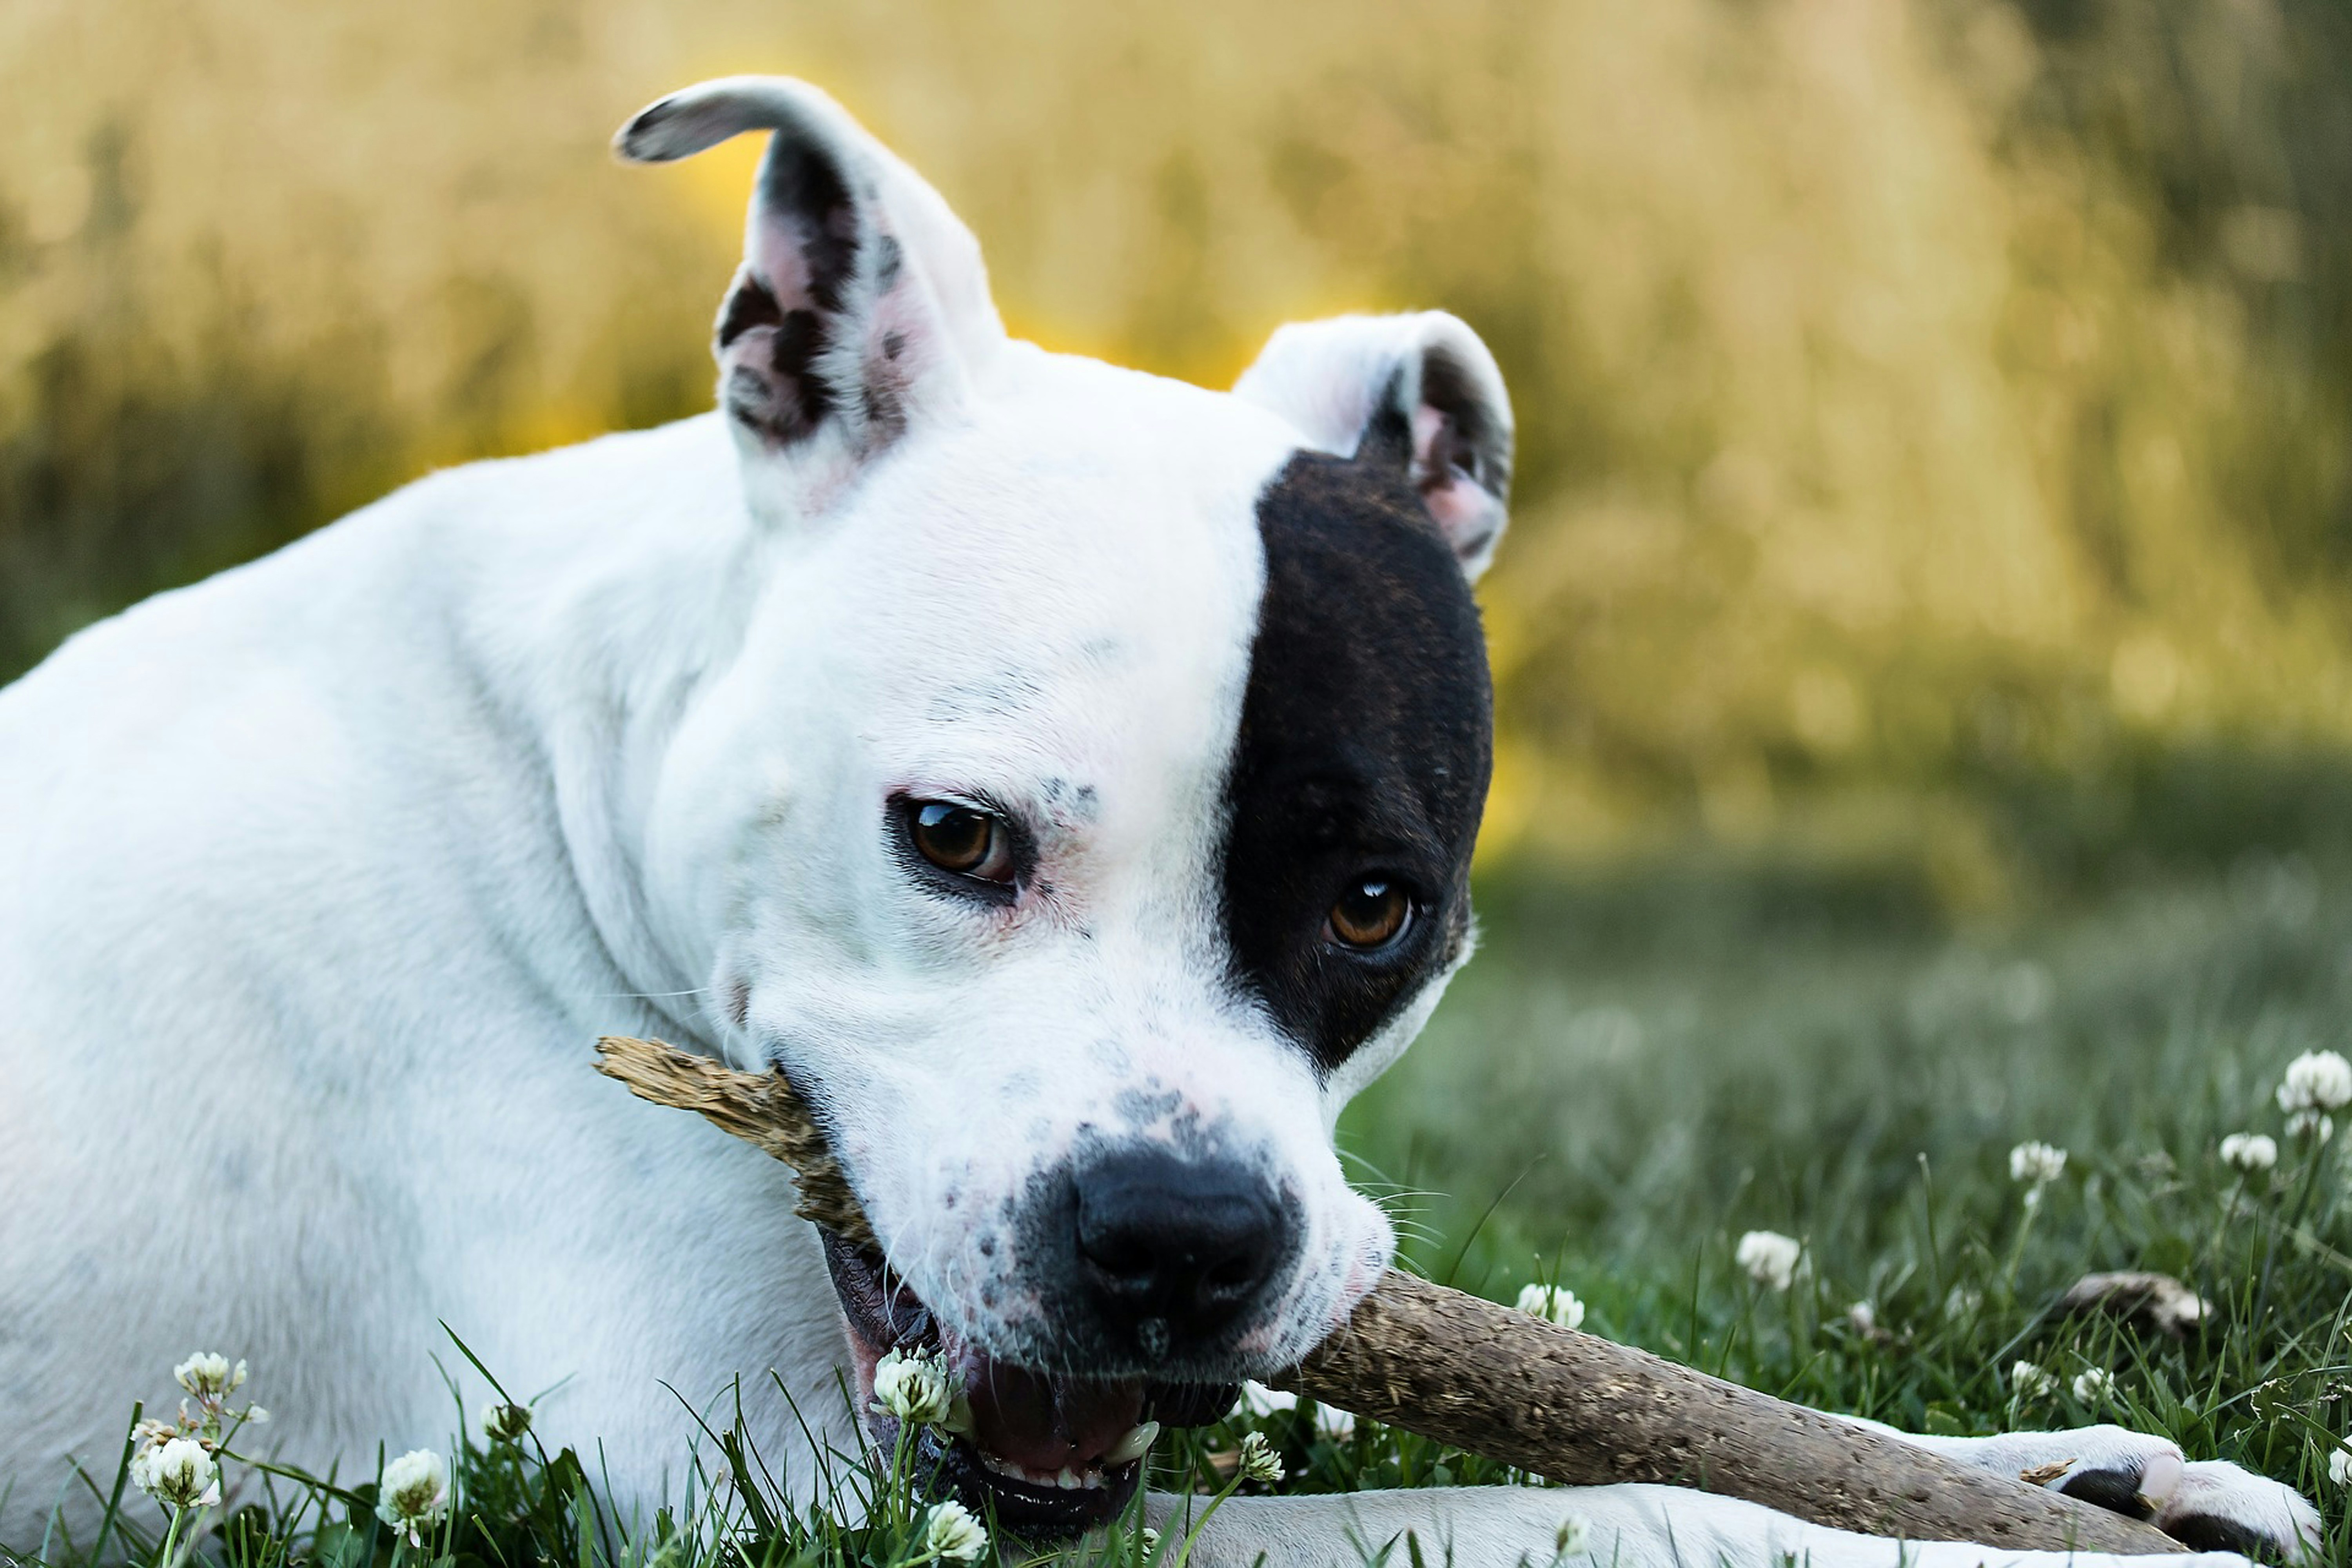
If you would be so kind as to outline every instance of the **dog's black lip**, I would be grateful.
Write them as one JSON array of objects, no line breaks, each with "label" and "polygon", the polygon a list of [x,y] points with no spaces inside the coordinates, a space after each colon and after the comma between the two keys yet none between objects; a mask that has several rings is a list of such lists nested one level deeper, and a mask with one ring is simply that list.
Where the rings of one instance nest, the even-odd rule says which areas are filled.
[{"label": "dog's black lip", "polygon": [[1132,1498],[1141,1479],[1141,1459],[1103,1470],[1104,1486],[1067,1489],[1029,1483],[989,1470],[968,1441],[925,1427],[915,1442],[914,1468],[925,1489],[932,1493],[949,1492],[974,1512],[992,1519],[998,1528],[1015,1536],[1041,1542],[1075,1537],[1118,1516]]},{"label": "dog's black lip", "polygon": [[829,1276],[852,1331],[873,1346],[887,1349],[918,1346],[934,1336],[935,1325],[927,1306],[903,1314],[897,1308],[897,1295],[884,1277],[884,1268],[830,1229],[820,1229]]}]

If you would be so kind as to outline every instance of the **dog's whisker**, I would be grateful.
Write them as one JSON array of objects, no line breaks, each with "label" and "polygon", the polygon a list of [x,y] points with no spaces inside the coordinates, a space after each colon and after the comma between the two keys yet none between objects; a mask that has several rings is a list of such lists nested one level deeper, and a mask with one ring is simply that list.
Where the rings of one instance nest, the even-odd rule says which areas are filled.
[{"label": "dog's whisker", "polygon": [[628,991],[611,993],[587,993],[574,994],[581,999],[596,1000],[664,1000],[712,994],[711,988],[706,986],[671,992],[651,993]]}]

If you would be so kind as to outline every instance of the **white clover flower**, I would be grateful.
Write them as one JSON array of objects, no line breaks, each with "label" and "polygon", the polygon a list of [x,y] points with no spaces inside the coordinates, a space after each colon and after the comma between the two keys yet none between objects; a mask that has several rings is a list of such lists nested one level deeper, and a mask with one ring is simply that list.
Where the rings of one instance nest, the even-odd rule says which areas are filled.
[{"label": "white clover flower", "polygon": [[2111,1371],[2095,1368],[2084,1371],[2073,1379],[2071,1386],[2074,1398],[2086,1405],[2100,1405],[2112,1399],[2116,1390],[2116,1380]]},{"label": "white clover flower", "polygon": [[378,1517],[397,1532],[404,1533],[412,1546],[423,1545],[423,1531],[439,1523],[446,1515],[450,1500],[450,1476],[446,1463],[438,1454],[426,1448],[410,1451],[385,1465],[379,1484]]},{"label": "white clover flower", "polygon": [[988,1537],[984,1528],[961,1503],[950,1499],[935,1506],[927,1519],[923,1541],[924,1552],[943,1561],[964,1563],[976,1563],[988,1545]]},{"label": "white clover flower", "polygon": [[1944,1313],[1947,1319],[1956,1321],[1973,1316],[1982,1308],[1983,1296],[1980,1290],[1956,1285],[1948,1290],[1944,1305]]},{"label": "white clover flower", "polygon": [[874,1373],[875,1408],[913,1426],[946,1425],[955,1402],[942,1356],[936,1352],[892,1351],[880,1359]]},{"label": "white clover flower", "polygon": [[528,1405],[495,1401],[483,1413],[481,1426],[485,1436],[494,1442],[517,1442],[530,1431],[533,1414]]},{"label": "white clover flower", "polygon": [[1253,1431],[1244,1436],[1239,1449],[1238,1474],[1243,1479],[1271,1486],[1279,1482],[1285,1476],[1284,1467],[1262,1434]]},{"label": "white clover flower", "polygon": [[1745,1233],[1735,1248],[1735,1261],[1757,1283],[1776,1291],[1786,1291],[1792,1283],[1802,1247],[1798,1239],[1772,1231],[1757,1230]]},{"label": "white clover flower", "polygon": [[1589,1549],[1590,1531],[1586,1521],[1581,1515],[1570,1514],[1563,1519],[1556,1532],[1555,1539],[1556,1558],[1562,1559],[1584,1554]]},{"label": "white clover flower", "polygon": [[2336,1051],[2305,1052],[2289,1064],[2275,1097],[2281,1111],[2334,1110],[2352,1102],[2352,1064]]},{"label": "white clover flower", "polygon": [[2036,1189],[2057,1179],[2063,1172],[2067,1160],[2065,1150],[2041,1142],[2028,1142],[2016,1146],[2011,1151],[2009,1162],[2011,1175],[2014,1181],[2030,1184]]},{"label": "white clover flower", "polygon": [[[132,1484],[142,1492],[152,1492],[153,1489],[154,1463],[163,1447],[173,1438],[169,1436],[153,1436],[142,1431],[129,1466],[128,1476]],[[142,1421],[142,1428],[160,1424]]]},{"label": "white clover flower", "polygon": [[150,1447],[134,1459],[131,1473],[134,1482],[166,1505],[177,1509],[214,1506],[221,1500],[218,1467],[200,1441],[181,1436]]},{"label": "white clover flower", "polygon": [[1577,1297],[1564,1288],[1555,1285],[1530,1284],[1521,1289],[1516,1304],[1517,1310],[1570,1330],[1580,1329],[1586,1314],[1586,1307]]},{"label": "white clover flower", "polygon": [[2265,1134],[2240,1132],[2225,1136],[2220,1146],[2220,1156],[2224,1163],[2250,1174],[2269,1171],[2275,1165],[2278,1151],[2275,1140]]},{"label": "white clover flower", "polygon": [[2317,1142],[2325,1143],[2333,1137],[2333,1119],[2318,1110],[2305,1110],[2296,1112],[2288,1119],[2287,1131],[2293,1136],[2310,1139]]},{"label": "white clover flower", "polygon": [[2021,1399],[2035,1399],[2046,1397],[2054,1393],[2059,1382],[2056,1375],[2026,1360],[2020,1360],[2013,1363],[2009,1375],[2014,1395]]},{"label": "white clover flower", "polygon": [[174,1378],[188,1394],[201,1399],[217,1399],[234,1392],[247,1381],[247,1363],[241,1359],[232,1366],[225,1356],[212,1352],[196,1352],[174,1368]]},{"label": "white clover flower", "polygon": [[2328,1475],[2332,1483],[2342,1487],[2352,1482],[2352,1440],[2348,1440],[2330,1452],[2328,1463]]}]

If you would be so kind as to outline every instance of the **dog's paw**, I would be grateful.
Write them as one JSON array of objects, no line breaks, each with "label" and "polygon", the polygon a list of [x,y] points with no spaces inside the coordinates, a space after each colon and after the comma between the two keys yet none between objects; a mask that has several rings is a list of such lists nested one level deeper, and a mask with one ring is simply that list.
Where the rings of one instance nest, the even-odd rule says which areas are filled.
[{"label": "dog's paw", "polygon": [[2093,1451],[2066,1465],[2062,1473],[2032,1478],[2083,1501],[2147,1521],[2197,1552],[2240,1552],[2297,1563],[2316,1553],[2321,1539],[2319,1515],[2310,1503],[2288,1487],[2226,1461],[2186,1462],[2179,1447],[2168,1441],[2111,1428],[2095,1428],[2074,1436],[2102,1439],[2083,1445]]}]

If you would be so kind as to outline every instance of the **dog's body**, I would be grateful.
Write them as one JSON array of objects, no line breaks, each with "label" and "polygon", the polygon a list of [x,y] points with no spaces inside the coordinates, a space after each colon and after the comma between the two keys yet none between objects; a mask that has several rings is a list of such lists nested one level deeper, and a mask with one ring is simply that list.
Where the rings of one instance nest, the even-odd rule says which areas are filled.
[{"label": "dog's body", "polygon": [[[280,553],[93,627],[0,697],[0,1542],[26,1545],[63,1492],[66,1455],[110,1465],[128,1403],[193,1348],[250,1357],[283,1454],[315,1467],[447,1436],[445,1321],[517,1393],[563,1384],[539,1415],[551,1438],[594,1446],[631,1501],[677,1487],[694,1401],[728,1395],[803,1487],[810,1454],[770,1370],[833,1444],[854,1444],[837,1382],[864,1390],[892,1343],[936,1348],[972,1383],[978,1434],[933,1455],[945,1479],[1045,1528],[1098,1518],[1134,1481],[1120,1439],[1182,1390],[1295,1360],[1372,1283],[1391,1236],[1340,1178],[1328,1134],[1340,1104],[1404,1047],[1467,951],[1466,860],[1487,770],[1487,690],[1468,587],[1501,531],[1511,420],[1491,358],[1461,323],[1434,315],[1286,328],[1234,395],[1211,394],[1005,341],[971,241],[933,194],[808,89],[737,80],[665,100],[629,128],[625,151],[673,158],[744,129],[774,129],[741,273],[719,325],[723,410],[672,427],[428,479]],[[1467,1564],[1545,1559],[1571,1512],[1623,1563],[1800,1550],[1822,1564],[1894,1564],[1897,1549],[1692,1492],[1637,1488],[1237,1500],[1204,1552],[1322,1564],[1412,1527]],[[648,1111],[586,1068],[589,1042],[605,1032],[662,1034],[746,1065],[784,1066],[817,1101],[895,1270],[871,1279],[794,1218],[782,1171],[688,1118]],[[2217,1543],[2292,1541],[2310,1510],[2273,1483],[2108,1427],[1956,1448],[1999,1468],[2077,1459],[2074,1476],[2159,1494],[2168,1525]]]}]

